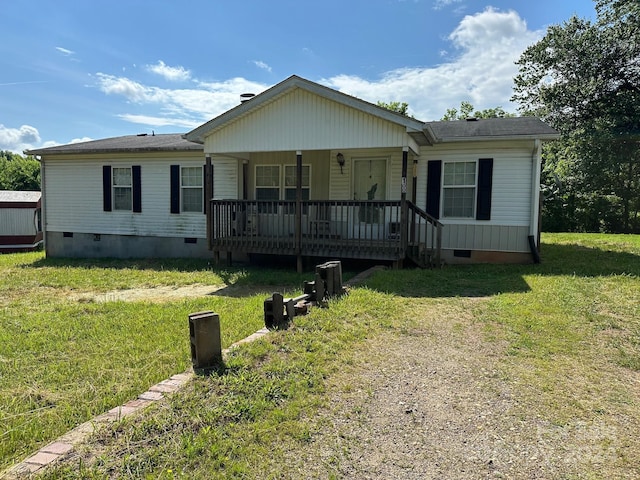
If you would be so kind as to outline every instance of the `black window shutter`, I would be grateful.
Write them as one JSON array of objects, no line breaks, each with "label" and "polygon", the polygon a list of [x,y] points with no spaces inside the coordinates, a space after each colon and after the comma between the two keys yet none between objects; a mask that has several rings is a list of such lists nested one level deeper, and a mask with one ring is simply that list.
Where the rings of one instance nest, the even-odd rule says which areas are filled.
[{"label": "black window shutter", "polygon": [[442,160],[432,160],[427,162],[427,187],[426,210],[427,213],[437,219],[439,219],[440,207],[440,192],[442,168]]},{"label": "black window shutter", "polygon": [[141,182],[141,168],[138,164],[138,166],[133,165],[132,168],[132,200],[133,212],[142,212],[142,205]]},{"label": "black window shutter", "polygon": [[111,178],[111,166],[103,166],[103,210],[108,212],[112,211],[112,201]]},{"label": "black window shutter", "polygon": [[478,176],[477,201],[476,210],[476,220],[490,220],[491,208],[492,182],[493,159],[479,159]]},{"label": "black window shutter", "polygon": [[170,165],[170,213],[180,213],[180,165]]}]

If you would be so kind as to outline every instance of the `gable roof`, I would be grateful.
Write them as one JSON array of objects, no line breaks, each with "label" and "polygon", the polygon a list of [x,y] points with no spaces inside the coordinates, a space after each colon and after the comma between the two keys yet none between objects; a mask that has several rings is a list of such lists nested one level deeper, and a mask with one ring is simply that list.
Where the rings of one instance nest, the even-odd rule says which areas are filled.
[{"label": "gable roof", "polygon": [[203,151],[203,146],[184,139],[182,134],[162,134],[150,135],[144,134],[142,135],[130,135],[83,142],[25,151],[25,154],[32,155],[66,154],[69,153],[107,153],[130,152],[176,151]]},{"label": "gable roof", "polygon": [[374,116],[405,127],[408,133],[422,137],[423,122],[338,91],[294,75],[239,105],[185,134],[184,138],[193,142],[204,143],[204,139],[207,134],[218,129],[258,108],[275,100],[289,91],[299,88],[317,95],[326,99],[331,100]]},{"label": "gable roof", "polygon": [[448,121],[426,122],[423,129],[431,144],[440,143],[472,141],[527,139],[553,140],[561,137],[557,131],[536,117],[508,117],[504,118],[470,119],[455,121]]}]

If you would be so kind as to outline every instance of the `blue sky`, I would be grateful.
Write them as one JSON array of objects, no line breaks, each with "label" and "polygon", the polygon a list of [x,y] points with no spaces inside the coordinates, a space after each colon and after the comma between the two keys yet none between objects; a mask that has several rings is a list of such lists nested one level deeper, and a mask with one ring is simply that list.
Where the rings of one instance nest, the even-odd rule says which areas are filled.
[{"label": "blue sky", "polygon": [[56,0],[1,0],[2,40],[0,44],[0,149],[12,151],[143,132],[170,133],[188,131],[236,105],[242,92],[258,93],[294,74],[369,101],[407,101],[412,115],[422,120],[438,120],[448,109],[468,100],[478,109],[500,106],[512,112],[517,107],[510,103],[513,76],[518,72],[514,62],[526,47],[541,38],[549,25],[562,23],[573,15],[594,19],[594,3],[589,0],[269,0],[191,0],[183,2],[164,0]]}]

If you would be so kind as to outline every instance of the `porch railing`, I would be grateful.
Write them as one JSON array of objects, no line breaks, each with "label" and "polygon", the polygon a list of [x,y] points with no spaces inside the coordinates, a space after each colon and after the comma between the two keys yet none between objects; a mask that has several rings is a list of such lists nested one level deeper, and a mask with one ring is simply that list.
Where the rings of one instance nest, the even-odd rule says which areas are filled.
[{"label": "porch railing", "polygon": [[[408,246],[413,242],[429,242],[428,235],[433,235],[432,230],[440,230],[439,222],[408,202],[406,218],[403,222],[402,201],[310,200],[301,202],[300,232],[296,232],[296,201],[212,200],[210,204],[208,224],[209,248],[217,252],[233,252],[312,256],[334,256],[338,258],[365,258],[397,261],[405,258]],[[425,248],[432,249],[437,244],[435,236]]]}]

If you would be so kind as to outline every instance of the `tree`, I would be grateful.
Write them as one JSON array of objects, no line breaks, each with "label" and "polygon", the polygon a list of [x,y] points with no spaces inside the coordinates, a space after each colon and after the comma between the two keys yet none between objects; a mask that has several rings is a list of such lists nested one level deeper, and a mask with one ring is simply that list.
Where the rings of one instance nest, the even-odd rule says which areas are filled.
[{"label": "tree", "polygon": [[402,114],[402,115],[409,116],[408,111],[408,102],[386,102],[378,101],[377,104],[380,107]]},{"label": "tree", "polygon": [[474,112],[474,107],[469,101],[462,101],[459,109],[453,108],[448,109],[441,120],[447,121],[460,120],[464,120],[468,118],[495,118],[514,117],[515,115],[507,112],[500,106],[493,108]]},{"label": "tree", "polygon": [[540,116],[562,134],[561,144],[546,152],[545,174],[558,176],[563,184],[563,191],[544,210],[555,209],[556,214],[562,210],[558,205],[572,211],[564,212],[567,230],[627,232],[640,232],[640,3],[635,0],[596,0],[597,18],[595,22],[573,17],[563,24],[549,27],[543,39],[525,50],[518,62],[519,74],[515,79],[514,100],[520,103],[520,111]]},{"label": "tree", "polygon": [[15,154],[9,151],[0,151],[0,190],[35,191],[40,190],[40,163],[32,157],[24,157],[18,154]]}]

